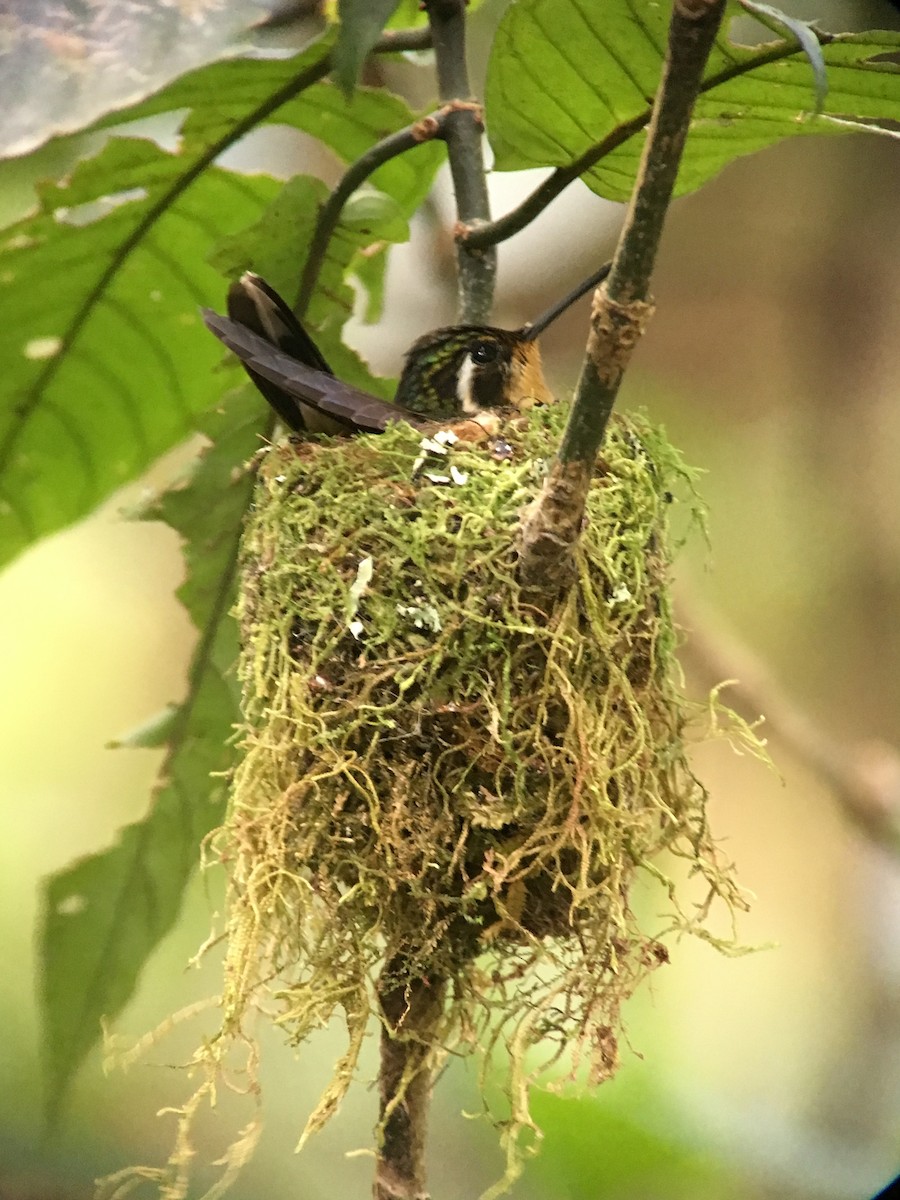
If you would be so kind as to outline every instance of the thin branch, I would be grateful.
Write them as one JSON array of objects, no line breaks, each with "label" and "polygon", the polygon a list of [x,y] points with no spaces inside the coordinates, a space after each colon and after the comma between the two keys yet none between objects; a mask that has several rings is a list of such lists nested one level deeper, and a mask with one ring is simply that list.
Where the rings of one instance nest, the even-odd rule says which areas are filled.
[{"label": "thin branch", "polygon": [[651,117],[652,110],[649,106],[646,110],[619,126],[599,142],[595,143],[570,164],[558,168],[517,206],[505,215],[490,223],[477,225],[464,231],[463,236],[467,245],[472,248],[482,249],[499,244],[525,228],[548,207],[551,202],[599,161],[646,127]]},{"label": "thin branch", "polygon": [[[482,118],[480,106],[472,100],[465,55],[465,0],[425,0],[435,55],[440,100],[451,107],[444,132],[455,195],[459,230],[467,232],[469,228],[491,220],[482,145]],[[457,236],[458,293],[458,319],[465,323],[483,323],[488,319],[492,305],[496,270],[496,251],[491,247],[483,249],[473,245],[466,236]]]},{"label": "thin branch", "polygon": [[[430,30],[424,29],[416,29],[384,31],[370,51],[371,54],[402,53],[431,49],[432,42]],[[331,66],[331,59],[329,55],[329,70]]]},{"label": "thin branch", "polygon": [[874,740],[853,746],[830,735],[816,720],[786,693],[762,659],[738,638],[722,629],[718,620],[693,598],[678,594],[679,622],[690,630],[690,638],[680,652],[689,672],[695,673],[705,687],[717,687],[724,680],[734,680],[726,696],[736,711],[750,722],[764,715],[766,727],[795,758],[812,770],[828,787],[846,818],[871,841],[895,854],[900,854],[900,753],[896,747]]},{"label": "thin branch", "polygon": [[538,603],[540,595],[550,601],[572,577],[572,550],[578,538],[595,460],[626,367],[653,309],[647,301],[650,278],[703,73],[724,13],[725,0],[674,0],[666,54],[637,180],[608,278],[595,294],[588,345],[572,408],[557,459],[523,523],[520,544],[520,575]]},{"label": "thin branch", "polygon": [[329,242],[339,221],[344,206],[352,195],[372,173],[389,160],[415,147],[440,135],[446,126],[449,110],[443,109],[420,120],[409,126],[386,137],[372,147],[351,165],[329,196],[319,214],[304,266],[294,311],[298,318],[302,318],[310,302],[327,250]]},{"label": "thin branch", "polygon": [[[528,226],[566,188],[621,145],[647,126],[652,116],[652,109],[648,107],[611,132],[599,142],[593,144],[571,163],[558,168],[517,206],[495,221],[475,225],[462,234],[469,246],[478,249],[494,246],[508,239]],[[700,88],[701,96],[726,83],[754,71],[760,67],[795,56],[802,51],[796,44],[783,41],[751,60],[732,63],[726,68],[707,77]]]},{"label": "thin branch", "polygon": [[425,1157],[427,1119],[434,1079],[435,1035],[442,1018],[445,987],[437,981],[409,977],[404,956],[396,953],[386,961],[379,982],[378,991],[382,1017],[379,1126],[379,1138],[373,1200],[427,1200]]}]

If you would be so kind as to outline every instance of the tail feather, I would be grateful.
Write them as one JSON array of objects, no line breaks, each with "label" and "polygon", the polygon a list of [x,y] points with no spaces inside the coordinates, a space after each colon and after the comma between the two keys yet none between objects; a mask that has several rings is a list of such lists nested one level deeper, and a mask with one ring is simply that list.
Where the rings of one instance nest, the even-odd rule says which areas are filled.
[{"label": "tail feather", "polygon": [[282,297],[261,277],[251,272],[245,272],[229,289],[227,301],[228,314],[234,320],[246,326],[306,366],[330,375],[334,373],[313,340],[297,319]]},{"label": "tail feather", "polygon": [[420,416],[344,383],[332,374],[306,365],[245,323],[230,317],[223,317],[208,309],[201,309],[201,315],[208,328],[219,340],[237,355],[247,373],[287,426],[295,431],[334,434],[381,433],[397,420],[420,426],[422,420]]},{"label": "tail feather", "polygon": [[[316,345],[285,302],[261,277],[251,272],[246,272],[229,287],[227,303],[229,317],[300,363],[329,376],[333,376],[333,372]],[[310,430],[309,415],[299,401],[275,382],[255,371],[245,361],[245,368],[252,381],[288,429],[299,434]]]}]

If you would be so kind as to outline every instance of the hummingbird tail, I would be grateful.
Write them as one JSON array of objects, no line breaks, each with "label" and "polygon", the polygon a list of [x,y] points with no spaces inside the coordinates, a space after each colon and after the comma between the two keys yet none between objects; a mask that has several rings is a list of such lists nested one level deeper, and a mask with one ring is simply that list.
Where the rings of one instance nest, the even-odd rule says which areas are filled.
[{"label": "hummingbird tail", "polygon": [[334,373],[313,340],[300,323],[284,299],[260,276],[248,271],[230,286],[227,301],[228,313],[231,319],[244,325],[298,361],[315,370],[331,375]]}]

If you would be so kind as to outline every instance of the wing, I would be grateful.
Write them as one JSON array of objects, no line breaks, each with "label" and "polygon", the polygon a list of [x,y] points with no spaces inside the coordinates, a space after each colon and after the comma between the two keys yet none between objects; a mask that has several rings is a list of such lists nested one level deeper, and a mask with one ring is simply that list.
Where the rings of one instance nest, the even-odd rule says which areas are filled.
[{"label": "wing", "polygon": [[419,428],[426,423],[419,415],[381,400],[367,393],[343,383],[332,375],[304,364],[240,322],[219,315],[208,309],[201,309],[203,319],[212,333],[240,358],[243,365],[254,382],[261,380],[260,389],[290,429],[301,431],[308,427],[302,413],[302,405],[338,424],[341,432],[383,432],[394,422],[405,421]]}]

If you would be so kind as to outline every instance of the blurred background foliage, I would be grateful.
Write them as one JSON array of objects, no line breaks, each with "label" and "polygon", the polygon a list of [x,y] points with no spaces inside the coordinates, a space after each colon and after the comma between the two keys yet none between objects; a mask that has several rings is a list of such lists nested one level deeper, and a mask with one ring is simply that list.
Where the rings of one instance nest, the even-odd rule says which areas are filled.
[{"label": "blurred background foliage", "polygon": [[[646,407],[705,475],[712,548],[693,543],[680,567],[686,587],[762,657],[774,677],[830,736],[849,744],[900,743],[900,265],[897,189],[900,143],[884,138],[798,139],[739,162],[671,211],[655,286],[658,311],[626,382],[623,404]],[[672,960],[630,1004],[622,1074],[590,1096],[546,1095],[534,1100],[543,1149],[513,1195],[548,1198],[849,1200],[877,1192],[900,1163],[900,878],[897,861],[851,828],[820,779],[772,739],[775,772],[716,743],[697,748],[697,767],[711,791],[712,826],[755,899],[738,932],[743,943],[769,947],[735,959],[693,940],[671,946]],[[121,509],[172,478],[194,450],[186,447],[84,524],[37,545],[0,578],[4,696],[0,769],[6,801],[0,856],[0,933],[7,964],[0,985],[0,1198],[88,1197],[93,1178],[137,1161],[158,1162],[168,1152],[169,1126],[155,1111],[182,1098],[184,1082],[172,1067],[190,1056],[198,1030],[187,1020],[131,1070],[104,1077],[97,1053],[79,1077],[68,1119],[49,1141],[42,1130],[33,941],[40,879],[111,840],[117,828],[143,814],[159,760],[154,751],[109,752],[103,745],[180,695],[192,639],[186,618],[172,596],[182,568],[174,533],[160,525],[124,523]],[[263,1030],[266,1127],[261,1149],[233,1193],[236,1199],[368,1195],[370,1162],[345,1153],[369,1142],[376,1096],[358,1085],[334,1124],[294,1158],[296,1136],[330,1065],[339,1030],[295,1051]],[[496,318],[510,327],[533,315],[610,252],[621,212],[575,184],[531,229],[501,246]],[[385,320],[376,328],[355,324],[350,337],[378,370],[395,371],[401,351],[424,329],[451,320],[454,295],[448,182],[444,174],[438,190],[390,267]],[[495,1136],[485,1123],[461,1118],[479,1105],[471,1063],[450,1066],[438,1087],[433,1117],[432,1188],[439,1200],[471,1199],[501,1171]],[[173,1012],[216,991],[215,962],[186,970],[220,903],[217,879],[196,880],[182,922],[154,957],[118,1031],[138,1036]],[[283,176],[314,169],[333,181],[335,164],[307,141],[275,130],[254,138],[246,153]],[[894,5],[825,1],[785,6],[830,28],[900,28]],[[563,393],[574,384],[587,324],[584,309],[569,314],[543,340],[548,373]],[[251,1109],[226,1096],[207,1124],[212,1154]],[[33,180],[23,159],[0,198],[5,224],[18,215]],[[470,42],[476,73],[502,5],[495,1],[474,16]],[[415,67],[380,64],[374,69],[393,88],[425,102]],[[534,181],[499,174],[491,177],[495,213],[506,209]],[[681,610],[686,627],[704,621],[691,598]],[[289,24],[263,36],[288,42],[296,33]]]}]

